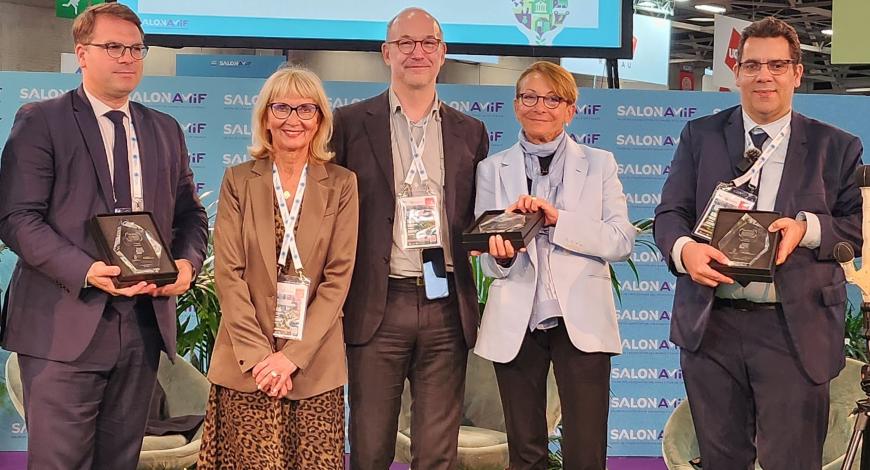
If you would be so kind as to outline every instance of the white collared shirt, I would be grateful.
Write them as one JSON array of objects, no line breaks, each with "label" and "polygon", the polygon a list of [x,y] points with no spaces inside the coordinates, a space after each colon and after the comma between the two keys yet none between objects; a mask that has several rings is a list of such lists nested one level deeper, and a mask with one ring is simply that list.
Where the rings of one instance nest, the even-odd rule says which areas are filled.
[{"label": "white collared shirt", "polygon": [[141,195],[143,191],[139,191],[140,196],[136,198],[136,192],[134,188],[142,188],[142,180],[140,172],[141,165],[139,161],[139,150],[135,132],[132,124],[129,103],[129,99],[122,107],[117,109],[110,107],[88,92],[87,88],[83,88],[94,112],[101,134],[105,149],[109,171],[110,179],[114,180],[114,160],[113,156],[114,140],[114,123],[104,114],[116,110],[123,112],[125,116],[123,121],[127,138],[128,159],[130,171],[131,197],[134,211],[144,211],[144,201]]}]

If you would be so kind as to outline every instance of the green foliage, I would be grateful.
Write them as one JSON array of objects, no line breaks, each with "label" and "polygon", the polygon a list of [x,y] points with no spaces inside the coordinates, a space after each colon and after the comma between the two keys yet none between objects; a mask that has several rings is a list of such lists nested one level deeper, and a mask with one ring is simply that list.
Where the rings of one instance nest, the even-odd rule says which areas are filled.
[{"label": "green foliage", "polygon": [[550,450],[548,455],[547,470],[563,470],[563,457],[561,449],[562,441],[561,433],[562,429],[561,423],[557,427],[557,434],[549,437],[549,448]]},{"label": "green foliage", "polygon": [[856,309],[853,305],[851,301],[847,301],[846,308],[845,339],[846,337],[845,348],[845,355],[865,363],[868,363],[868,353],[865,339],[862,335],[862,316],[860,309]]},{"label": "green foliage", "polygon": [[[215,286],[214,263],[213,229],[209,229],[209,233],[206,258],[193,286],[186,292],[177,298],[177,353],[187,358],[199,370],[205,374],[208,369],[220,320],[220,307]],[[210,214],[209,221],[213,220],[215,201],[207,206],[207,210]],[[209,192],[202,194],[201,199],[208,197]]]}]

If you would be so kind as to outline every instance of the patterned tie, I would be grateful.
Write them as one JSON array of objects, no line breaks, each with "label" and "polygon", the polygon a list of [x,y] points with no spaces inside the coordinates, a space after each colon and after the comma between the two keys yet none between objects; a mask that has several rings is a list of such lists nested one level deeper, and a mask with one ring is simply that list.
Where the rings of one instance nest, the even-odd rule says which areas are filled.
[{"label": "patterned tie", "polygon": [[750,132],[750,136],[754,146],[759,150],[763,150],[762,145],[769,139],[769,135],[760,127],[754,127]]},{"label": "patterned tie", "polygon": [[125,115],[122,111],[115,110],[105,113],[106,117],[111,120],[114,125],[114,135],[113,158],[114,165],[113,180],[113,184],[115,199],[115,209],[132,209],[132,201],[130,183],[130,173],[128,155],[127,135],[123,120]]}]

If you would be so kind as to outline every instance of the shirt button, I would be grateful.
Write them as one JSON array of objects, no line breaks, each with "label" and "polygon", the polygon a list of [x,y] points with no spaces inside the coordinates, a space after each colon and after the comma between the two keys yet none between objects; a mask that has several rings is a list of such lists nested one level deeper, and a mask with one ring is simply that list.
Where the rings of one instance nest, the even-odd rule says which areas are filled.
[{"label": "shirt button", "polygon": [[389,217],[387,218],[388,224],[392,225],[393,223],[393,217]]},{"label": "shirt button", "polygon": [[389,264],[389,257],[383,257],[383,260],[385,264]]}]

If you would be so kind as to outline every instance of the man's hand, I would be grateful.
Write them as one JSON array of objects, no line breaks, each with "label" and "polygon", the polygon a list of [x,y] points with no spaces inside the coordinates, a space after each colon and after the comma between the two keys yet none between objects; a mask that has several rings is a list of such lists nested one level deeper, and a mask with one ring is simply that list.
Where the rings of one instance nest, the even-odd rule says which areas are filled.
[{"label": "man's hand", "polygon": [[178,276],[175,283],[156,288],[152,294],[154,297],[161,296],[167,296],[165,297],[181,295],[189,289],[193,278],[193,270],[192,263],[185,259],[177,259],[176,264],[178,271]]},{"label": "man's hand", "polygon": [[254,366],[252,372],[253,376],[259,390],[271,397],[282,398],[287,395],[292,388],[292,381],[291,377],[299,368],[280,351],[268,355],[263,361]]},{"label": "man's hand", "polygon": [[528,213],[542,211],[544,215],[544,226],[555,226],[558,220],[559,214],[558,210],[547,200],[528,195],[522,195],[515,203],[506,209],[506,212],[511,212],[518,211],[524,213]]},{"label": "man's hand", "polygon": [[710,262],[714,260],[724,265],[730,264],[730,260],[720,251],[709,245],[692,241],[684,245],[681,253],[682,263],[692,280],[699,284],[710,287],[716,287],[720,284],[734,284],[734,280],[720,273],[709,266]]},{"label": "man's hand", "polygon": [[805,236],[807,229],[807,225],[806,221],[798,221],[791,218],[785,217],[776,220],[769,227],[770,232],[781,231],[781,237],[776,257],[776,264],[779,265],[783,264]]},{"label": "man's hand", "polygon": [[107,265],[102,261],[97,261],[92,264],[87,273],[86,278],[88,285],[95,287],[108,293],[113,296],[120,296],[131,297],[142,294],[152,294],[157,289],[156,285],[147,283],[143,281],[135,285],[124,288],[116,288],[113,283],[112,279],[121,273],[120,267]]}]

